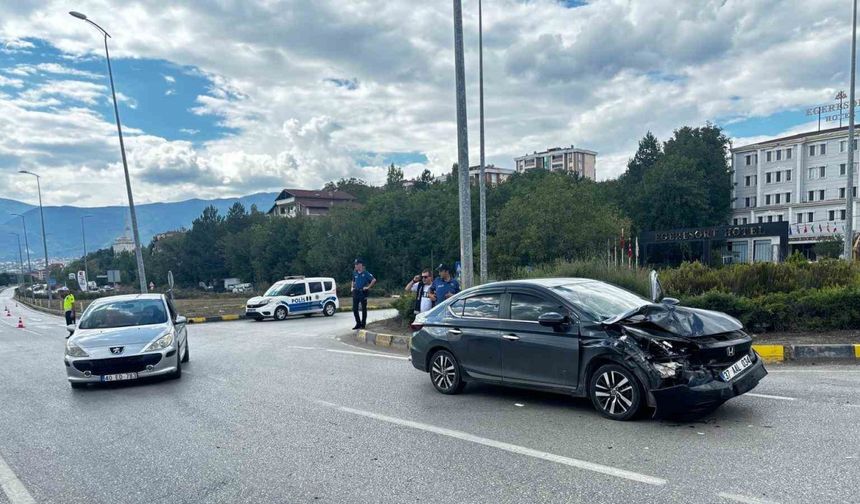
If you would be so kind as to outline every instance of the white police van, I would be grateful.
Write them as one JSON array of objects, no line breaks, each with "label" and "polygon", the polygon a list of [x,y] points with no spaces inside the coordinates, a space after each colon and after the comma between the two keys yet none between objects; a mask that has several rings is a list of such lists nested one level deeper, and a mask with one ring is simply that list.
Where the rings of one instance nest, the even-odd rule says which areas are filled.
[{"label": "white police van", "polygon": [[315,277],[307,278],[300,276],[290,276],[273,284],[263,296],[255,297],[248,300],[246,304],[246,317],[260,321],[265,318],[273,318],[277,320],[283,320],[292,315],[303,315],[310,316],[317,313],[321,313],[326,316],[333,316],[339,307],[339,302],[336,292],[336,284],[333,278],[325,277]]}]

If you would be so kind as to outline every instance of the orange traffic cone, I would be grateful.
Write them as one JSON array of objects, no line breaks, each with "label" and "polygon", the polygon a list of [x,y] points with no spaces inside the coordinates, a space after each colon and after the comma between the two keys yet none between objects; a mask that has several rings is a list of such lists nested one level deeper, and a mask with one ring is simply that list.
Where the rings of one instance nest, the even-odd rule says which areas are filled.
[{"label": "orange traffic cone", "polygon": [[19,320],[17,326],[17,328],[25,328],[22,318],[19,315]]}]

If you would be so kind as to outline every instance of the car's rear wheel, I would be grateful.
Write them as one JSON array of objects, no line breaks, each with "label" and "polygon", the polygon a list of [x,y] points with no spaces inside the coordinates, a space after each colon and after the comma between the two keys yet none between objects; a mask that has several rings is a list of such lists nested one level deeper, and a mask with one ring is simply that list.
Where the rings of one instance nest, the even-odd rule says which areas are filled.
[{"label": "car's rear wheel", "polygon": [[336,311],[336,307],[335,307],[334,303],[329,302],[324,306],[323,313],[326,317],[329,317],[334,315]]},{"label": "car's rear wheel", "polygon": [[593,404],[599,413],[608,418],[615,420],[628,420],[634,417],[640,409],[642,402],[641,386],[632,372],[622,366],[614,364],[608,364],[597,369],[590,379],[589,394]]},{"label": "car's rear wheel", "polygon": [[280,306],[275,309],[274,314],[274,318],[279,321],[285,320],[287,316],[288,313],[286,308],[282,306]]},{"label": "car's rear wheel", "polygon": [[433,354],[430,363],[430,377],[433,384],[437,391],[444,394],[457,394],[461,392],[466,385],[462,378],[459,364],[453,354],[446,350],[440,350]]}]

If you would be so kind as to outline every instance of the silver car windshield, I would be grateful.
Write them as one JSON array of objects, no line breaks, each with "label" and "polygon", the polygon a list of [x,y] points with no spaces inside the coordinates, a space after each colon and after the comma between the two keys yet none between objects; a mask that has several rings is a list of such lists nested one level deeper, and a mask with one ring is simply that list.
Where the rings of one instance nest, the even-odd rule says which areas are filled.
[{"label": "silver car windshield", "polygon": [[83,316],[78,327],[82,329],[92,329],[111,328],[160,324],[166,323],[168,319],[164,303],[157,299],[139,299],[103,303],[88,309]]},{"label": "silver car windshield", "polygon": [[593,281],[559,286],[551,289],[578,307],[593,320],[602,320],[640,307],[649,304],[648,300],[622,288],[601,282]]}]

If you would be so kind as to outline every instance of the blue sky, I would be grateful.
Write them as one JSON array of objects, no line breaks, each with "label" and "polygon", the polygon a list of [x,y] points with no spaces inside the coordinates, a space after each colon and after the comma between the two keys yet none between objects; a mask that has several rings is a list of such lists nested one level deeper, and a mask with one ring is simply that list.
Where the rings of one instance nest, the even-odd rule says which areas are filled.
[{"label": "blue sky", "polygon": [[[402,0],[357,3],[350,0],[210,2],[191,0],[166,8],[160,0],[80,0],[79,8],[115,35],[110,41],[131,173],[137,199],[143,202],[231,196],[290,188],[315,188],[342,177],[356,177],[382,184],[389,163],[401,165],[409,178],[428,168],[437,176],[446,173],[457,159],[451,3]],[[598,151],[597,178],[606,180],[621,175],[640,138],[649,131],[665,141],[676,128],[714,123],[723,126],[735,145],[815,125],[805,108],[829,102],[839,89],[847,89],[850,28],[843,0],[781,0],[775,9],[773,0],[679,2],[675,0],[495,0],[484,3],[484,55],[487,162],[512,168],[514,156],[568,144]],[[32,203],[33,181],[16,174],[21,167],[45,174],[43,192],[48,203],[86,205],[123,204],[122,178],[100,37],[90,26],[70,18],[63,0],[5,3],[0,9],[0,197],[23,197]],[[470,158],[472,165],[478,162],[477,5],[471,0],[463,4]]]}]

